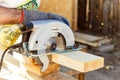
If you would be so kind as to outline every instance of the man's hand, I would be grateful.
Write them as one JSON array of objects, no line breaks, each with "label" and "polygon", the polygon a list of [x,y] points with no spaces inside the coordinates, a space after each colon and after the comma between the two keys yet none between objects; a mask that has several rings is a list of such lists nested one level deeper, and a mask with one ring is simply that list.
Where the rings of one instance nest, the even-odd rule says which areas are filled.
[{"label": "man's hand", "polygon": [[57,20],[62,22],[68,25],[69,27],[70,25],[67,19],[59,15],[51,13],[47,13],[36,10],[24,10],[24,14],[25,12],[24,16],[25,14],[24,21],[25,24],[31,21],[45,20]]}]

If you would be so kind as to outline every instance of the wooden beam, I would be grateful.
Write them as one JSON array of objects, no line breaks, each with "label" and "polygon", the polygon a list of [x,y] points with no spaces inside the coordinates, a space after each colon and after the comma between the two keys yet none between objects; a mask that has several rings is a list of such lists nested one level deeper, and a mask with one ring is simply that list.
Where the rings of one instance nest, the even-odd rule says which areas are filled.
[{"label": "wooden beam", "polygon": [[86,22],[88,22],[89,18],[89,10],[90,4],[90,0],[86,0]]},{"label": "wooden beam", "polygon": [[76,43],[77,42],[81,42],[80,43],[84,44],[94,47],[102,46],[97,42],[91,42],[84,40],[80,38],[75,38]]},{"label": "wooden beam", "polygon": [[57,72],[52,72],[54,73],[50,74],[43,76],[43,80],[76,80],[73,76],[67,75],[67,74],[60,71],[55,71]]},{"label": "wooden beam", "polygon": [[72,17],[72,30],[75,31],[78,29],[78,0],[72,0],[73,2],[73,9],[72,14],[73,12]]},{"label": "wooden beam", "polygon": [[103,37],[94,36],[89,34],[86,34],[78,32],[74,32],[74,34],[75,38],[79,38],[82,39],[86,41],[93,42],[98,41],[104,39]]},{"label": "wooden beam", "polygon": [[85,74],[83,73],[79,74],[78,75],[78,80],[85,80]]},{"label": "wooden beam", "polygon": [[[62,65],[72,69],[76,70],[80,72],[87,72],[99,69],[103,67],[104,65],[104,58],[97,56],[87,53],[79,51],[72,51],[74,52],[69,52],[56,54],[52,54],[51,57],[51,61],[57,63],[57,64],[51,63],[49,66],[47,71],[43,73],[40,70],[41,66],[36,64],[35,65],[33,59],[27,57],[20,54],[15,53],[14,52],[14,57],[12,55],[8,54],[6,54],[4,61],[6,65],[9,69],[10,70],[20,73],[22,72],[24,74],[28,77],[30,77],[30,78],[38,80],[37,78],[38,78],[43,75],[48,74],[55,71],[59,70],[59,66],[60,67],[58,64]],[[31,74],[33,75],[35,76],[31,76]],[[16,57],[15,54],[17,55]],[[1,57],[1,53],[0,55]],[[16,58],[14,58],[15,56]],[[19,56],[19,60],[18,58]],[[24,61],[25,60],[27,61]]]},{"label": "wooden beam", "polygon": [[105,38],[91,35],[87,34],[80,33],[78,32],[74,32],[75,40],[77,42],[79,42],[93,47],[98,47],[104,44],[110,43],[112,41],[109,39]]},{"label": "wooden beam", "polygon": [[[60,0],[62,1],[58,0],[41,0],[41,6],[39,8],[40,11],[48,12],[52,12],[53,13],[58,14],[65,17],[66,18],[67,18],[71,25],[72,25],[72,21],[73,11],[73,0],[68,0],[70,1],[66,0]],[[52,2],[52,3],[51,4],[51,2]],[[72,27],[72,26],[71,26],[71,27]]]},{"label": "wooden beam", "polygon": [[82,73],[72,69],[62,66],[61,67],[60,71],[67,74],[68,75],[69,75],[76,78],[76,80],[85,80],[84,77],[85,73]]},{"label": "wooden beam", "polygon": [[69,52],[58,54],[56,54],[52,55],[52,61],[59,64],[70,68],[76,70],[80,72],[87,72],[96,70],[102,68],[104,65],[104,58],[90,54],[85,52],[79,51],[72,51],[74,52]]},{"label": "wooden beam", "polygon": [[[33,77],[30,75],[33,74],[34,74],[34,78],[33,79],[35,78],[37,80],[35,76],[40,76],[38,78],[41,76],[51,73],[60,69],[60,65],[55,63],[51,62],[48,68],[45,72],[41,72],[41,67],[43,67],[37,64],[36,65],[33,59],[22,55],[18,53],[16,53],[12,54],[15,56],[12,56],[12,55],[7,53],[5,56],[4,60],[3,65],[5,65],[8,69],[9,70],[13,72],[20,73],[21,74],[22,72],[25,76],[26,74],[28,78],[29,75],[29,77]],[[2,55],[1,53],[0,56]],[[30,72],[31,74],[29,74]]]}]

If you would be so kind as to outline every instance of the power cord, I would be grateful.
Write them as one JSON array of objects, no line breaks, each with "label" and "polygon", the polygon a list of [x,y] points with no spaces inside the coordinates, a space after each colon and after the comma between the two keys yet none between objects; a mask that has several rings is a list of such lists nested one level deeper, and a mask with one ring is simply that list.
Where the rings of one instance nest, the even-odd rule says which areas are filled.
[{"label": "power cord", "polygon": [[1,57],[0,64],[0,71],[1,71],[3,60],[6,53],[11,47],[12,46],[8,47],[7,50],[6,48]]},{"label": "power cord", "polygon": [[5,55],[8,50],[12,48],[16,48],[21,46],[21,43],[20,43],[18,44],[17,44],[10,46],[6,49],[5,50],[2,55],[0,61],[0,70],[1,72],[3,60]]}]

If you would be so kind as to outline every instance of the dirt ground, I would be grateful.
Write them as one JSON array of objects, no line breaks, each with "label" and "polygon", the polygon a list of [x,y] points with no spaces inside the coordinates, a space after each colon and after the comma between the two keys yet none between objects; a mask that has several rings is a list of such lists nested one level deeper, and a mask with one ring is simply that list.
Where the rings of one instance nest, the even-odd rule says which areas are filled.
[{"label": "dirt ground", "polygon": [[105,58],[105,67],[101,69],[91,72],[85,74],[85,80],[120,80],[120,51],[116,51],[114,52],[105,52],[107,53],[101,52],[91,52],[91,53],[101,56]]}]

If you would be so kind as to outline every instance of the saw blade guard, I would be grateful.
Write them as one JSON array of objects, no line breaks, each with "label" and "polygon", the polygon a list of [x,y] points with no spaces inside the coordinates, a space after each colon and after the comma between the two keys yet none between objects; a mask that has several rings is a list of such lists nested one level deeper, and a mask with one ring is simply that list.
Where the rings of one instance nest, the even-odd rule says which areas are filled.
[{"label": "saw blade guard", "polygon": [[62,22],[54,20],[43,20],[41,21],[32,21],[34,27],[30,37],[29,40],[28,45],[28,49],[31,50],[36,50],[43,49],[43,50],[47,49],[47,43],[49,39],[53,37],[57,37],[59,33],[62,34],[63,38],[64,37],[66,45],[66,47],[70,47],[74,45],[74,36],[72,31],[70,27]]}]

